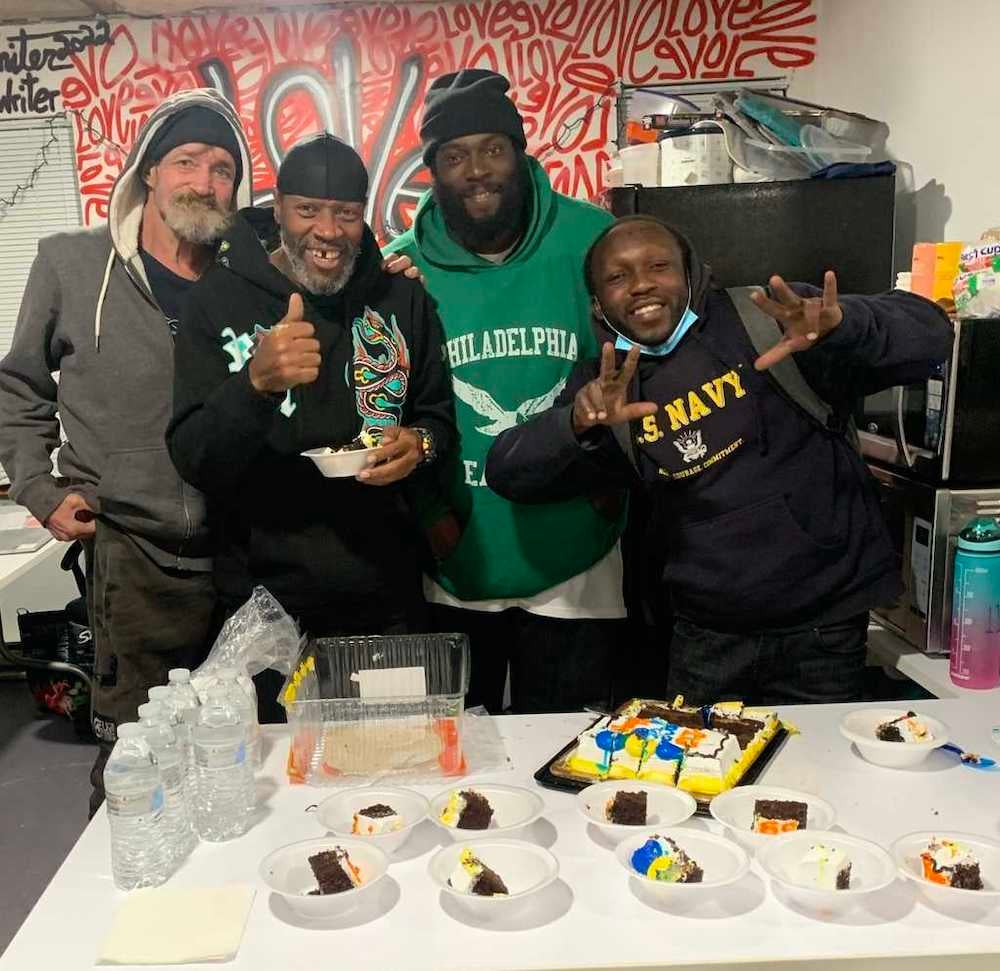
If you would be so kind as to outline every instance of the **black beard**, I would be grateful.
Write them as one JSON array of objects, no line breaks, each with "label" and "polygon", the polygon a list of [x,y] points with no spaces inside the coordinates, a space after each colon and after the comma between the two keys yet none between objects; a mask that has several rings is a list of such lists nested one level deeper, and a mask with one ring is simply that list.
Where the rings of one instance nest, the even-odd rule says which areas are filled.
[{"label": "black beard", "polygon": [[526,161],[522,158],[515,175],[501,189],[499,207],[493,216],[483,219],[475,219],[468,214],[463,199],[459,193],[435,180],[433,187],[434,197],[441,209],[449,233],[467,249],[473,252],[487,252],[499,242],[513,243],[526,226],[530,204],[530,175]]}]

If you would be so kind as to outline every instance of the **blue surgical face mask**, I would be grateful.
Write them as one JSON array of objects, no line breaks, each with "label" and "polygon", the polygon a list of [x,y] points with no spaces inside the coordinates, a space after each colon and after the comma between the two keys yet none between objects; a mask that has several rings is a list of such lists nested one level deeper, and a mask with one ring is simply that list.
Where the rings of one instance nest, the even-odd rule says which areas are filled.
[{"label": "blue surgical face mask", "polygon": [[641,355],[660,357],[668,356],[678,345],[692,325],[699,319],[697,314],[690,308],[690,286],[688,301],[680,320],[673,331],[665,341],[655,345],[647,345],[630,339],[619,332],[608,320],[602,308],[602,317],[605,323],[617,336],[615,344],[616,350],[628,352],[635,346],[639,346]]}]

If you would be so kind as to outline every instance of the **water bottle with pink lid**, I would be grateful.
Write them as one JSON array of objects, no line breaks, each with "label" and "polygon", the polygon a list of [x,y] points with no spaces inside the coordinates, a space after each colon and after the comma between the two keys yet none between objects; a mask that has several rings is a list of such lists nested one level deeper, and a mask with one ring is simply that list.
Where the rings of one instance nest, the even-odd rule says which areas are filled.
[{"label": "water bottle with pink lid", "polygon": [[952,624],[950,655],[950,676],[955,684],[965,688],[988,689],[1000,686],[1000,520],[993,517],[978,517],[970,522],[958,535],[954,569]]}]

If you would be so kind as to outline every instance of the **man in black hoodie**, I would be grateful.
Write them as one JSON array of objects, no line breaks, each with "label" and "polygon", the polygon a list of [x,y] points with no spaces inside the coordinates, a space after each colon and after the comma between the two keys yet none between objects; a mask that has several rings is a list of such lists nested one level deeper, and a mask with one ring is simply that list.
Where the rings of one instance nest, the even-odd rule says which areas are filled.
[{"label": "man in black hoodie", "polygon": [[[230,611],[245,601],[254,586],[262,583],[312,634],[401,632],[422,626],[421,539],[401,482],[453,445],[455,434],[450,378],[444,365],[442,327],[420,283],[382,270],[379,249],[363,218],[368,179],[361,159],[349,146],[327,134],[304,139],[289,152],[278,173],[275,214],[282,246],[269,256],[244,218],[238,218],[221,243],[218,258],[189,295],[176,348],[175,410],[166,441],[180,475],[206,493],[219,538],[214,577],[222,601]],[[303,450],[357,443],[363,438],[381,443],[359,478],[324,478]]]},{"label": "man in black hoodie", "polygon": [[[601,361],[580,363],[552,410],[499,436],[490,453],[485,474],[492,489],[514,501],[549,501],[617,484],[641,485],[650,492],[655,512],[648,533],[660,555],[653,572],[670,590],[676,615],[666,696],[680,693],[699,705],[734,696],[759,704],[850,701],[861,696],[868,609],[898,596],[901,583],[872,479],[847,434],[851,404],[860,394],[921,379],[949,353],[952,338],[948,318],[931,302],[900,291],[877,297],[837,297],[835,274],[827,272],[823,291],[771,277],[769,292],[754,292],[750,307],[737,311],[740,294],[710,288],[709,272],[683,236],[650,216],[622,218],[599,237],[587,255],[585,273],[603,349]],[[801,380],[833,410],[825,426],[789,393],[792,354]],[[776,346],[758,355],[744,321],[763,311],[780,325]]]}]

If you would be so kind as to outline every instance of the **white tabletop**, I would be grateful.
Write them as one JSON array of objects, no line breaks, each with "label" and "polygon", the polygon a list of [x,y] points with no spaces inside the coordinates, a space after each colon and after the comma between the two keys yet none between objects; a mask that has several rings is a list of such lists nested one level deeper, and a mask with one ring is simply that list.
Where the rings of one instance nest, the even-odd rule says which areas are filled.
[{"label": "white tabletop", "polygon": [[868,628],[868,647],[870,660],[895,669],[921,686],[938,698],[955,698],[985,696],[992,696],[992,703],[1000,711],[1000,687],[988,690],[977,690],[965,688],[952,682],[949,671],[950,664],[948,655],[928,655],[886,629],[873,625]]},{"label": "white tabletop", "polygon": [[[649,908],[632,893],[630,882],[609,851],[592,838],[570,795],[542,789],[547,813],[528,831],[531,838],[550,848],[561,864],[560,880],[541,894],[537,911],[516,926],[484,930],[450,908],[433,889],[425,870],[430,855],[441,843],[435,826],[426,821],[391,867],[382,892],[339,924],[311,926],[294,919],[260,882],[255,872],[262,857],[276,846],[322,834],[313,814],[304,811],[330,790],[288,786],[282,776],[287,743],[277,729],[269,729],[270,749],[260,783],[268,794],[257,825],[241,839],[226,844],[200,845],[171,882],[176,885],[253,884],[258,892],[234,968],[248,971],[335,966],[339,969],[430,971],[445,968],[479,969],[656,968],[689,964],[720,967],[741,963],[814,960],[819,968],[847,958],[864,958],[858,968],[896,967],[894,959],[910,957],[907,969],[945,967],[934,955],[994,955],[948,962],[949,969],[996,968],[1000,949],[1000,912],[975,923],[945,916],[919,902],[908,884],[898,881],[864,909],[835,920],[813,919],[786,908],[773,895],[756,862],[748,876],[698,910],[678,913]],[[861,761],[837,732],[838,719],[851,705],[786,708],[782,713],[802,730],[787,741],[760,780],[820,794],[835,804],[843,830],[887,846],[905,832],[923,829],[967,831],[1000,836],[1000,775],[977,772],[936,751],[920,771],[884,770]],[[110,875],[107,819],[103,810],[88,827],[0,961],[0,969],[90,968],[123,894],[114,889]],[[532,785],[531,773],[592,718],[582,714],[498,718],[514,769],[489,776],[499,781]],[[956,740],[967,748],[1000,753],[990,738],[990,726],[1000,723],[1000,711],[985,702],[944,700],[921,703],[920,709],[948,722]],[[695,818],[688,825],[715,828],[716,823]]]},{"label": "white tabletop", "polygon": [[79,596],[72,573],[60,570],[60,560],[70,544],[50,540],[44,547],[32,553],[10,554],[0,555],[0,622],[6,643],[13,644],[19,640],[17,611],[22,608],[34,611],[63,609],[69,601]]},{"label": "white tabletop", "polygon": [[0,555],[0,590],[12,583],[28,572],[36,568],[38,564],[52,557],[61,557],[67,548],[67,544],[51,540],[38,550],[28,553],[12,553]]}]

